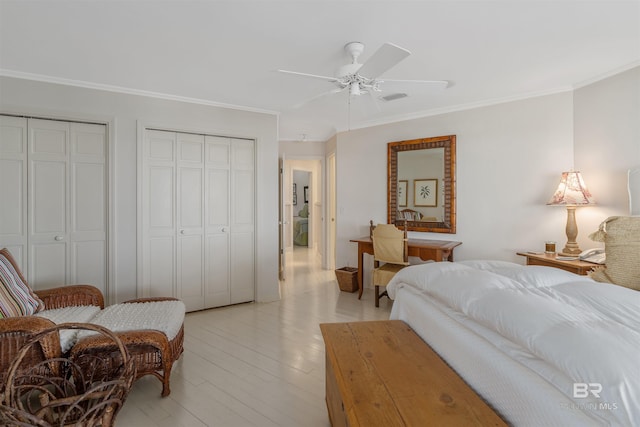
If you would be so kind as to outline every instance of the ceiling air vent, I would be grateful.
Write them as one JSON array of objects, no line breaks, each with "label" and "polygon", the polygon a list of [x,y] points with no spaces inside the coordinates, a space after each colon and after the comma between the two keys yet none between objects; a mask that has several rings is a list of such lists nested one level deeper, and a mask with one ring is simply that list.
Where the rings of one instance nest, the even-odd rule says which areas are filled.
[{"label": "ceiling air vent", "polygon": [[404,98],[408,96],[406,93],[395,93],[380,97],[380,99],[386,101],[386,102],[393,101],[399,99]]}]

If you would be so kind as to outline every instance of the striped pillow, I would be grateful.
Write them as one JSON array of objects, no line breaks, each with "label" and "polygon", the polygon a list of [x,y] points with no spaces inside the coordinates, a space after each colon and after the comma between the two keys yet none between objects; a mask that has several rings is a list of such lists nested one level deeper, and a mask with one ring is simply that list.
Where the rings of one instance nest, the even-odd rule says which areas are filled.
[{"label": "striped pillow", "polygon": [[44,304],[31,290],[13,263],[13,259],[7,249],[0,250],[0,318],[27,315],[31,315],[44,309]]}]

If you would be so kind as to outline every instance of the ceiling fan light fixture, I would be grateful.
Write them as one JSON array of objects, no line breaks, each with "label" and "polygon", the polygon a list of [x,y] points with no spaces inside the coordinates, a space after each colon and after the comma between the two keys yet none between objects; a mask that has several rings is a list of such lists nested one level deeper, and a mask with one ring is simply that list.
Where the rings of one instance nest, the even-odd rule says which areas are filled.
[{"label": "ceiling fan light fixture", "polygon": [[361,94],[360,85],[357,81],[355,81],[351,83],[349,88],[350,94],[351,95],[355,96],[359,96]]},{"label": "ceiling fan light fixture", "polygon": [[336,72],[336,77],[339,79],[347,77],[356,74],[358,70],[362,67],[362,64],[357,63],[353,63],[351,64],[347,64],[338,68]]}]

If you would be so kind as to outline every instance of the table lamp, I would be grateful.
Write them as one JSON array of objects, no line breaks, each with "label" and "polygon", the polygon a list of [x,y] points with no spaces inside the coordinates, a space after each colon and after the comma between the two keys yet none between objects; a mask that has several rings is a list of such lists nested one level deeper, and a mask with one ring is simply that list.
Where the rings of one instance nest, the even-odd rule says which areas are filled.
[{"label": "table lamp", "polygon": [[576,241],[578,230],[575,218],[575,207],[596,204],[585,184],[579,171],[571,171],[569,172],[563,172],[558,187],[547,205],[566,206],[567,210],[567,221],[566,228],[567,242],[560,255],[576,256],[582,252]]}]

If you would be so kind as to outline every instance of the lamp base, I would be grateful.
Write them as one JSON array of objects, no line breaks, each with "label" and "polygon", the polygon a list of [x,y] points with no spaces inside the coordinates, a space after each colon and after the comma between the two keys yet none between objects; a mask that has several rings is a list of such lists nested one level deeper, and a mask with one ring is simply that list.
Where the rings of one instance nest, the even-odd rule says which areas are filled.
[{"label": "lamp base", "polygon": [[582,249],[579,248],[577,244],[573,245],[570,245],[570,241],[562,250],[559,255],[570,256],[574,256],[579,255],[582,253]]},{"label": "lamp base", "polygon": [[563,256],[578,256],[582,251],[580,248],[569,250],[565,247],[562,251],[558,253],[558,255]]},{"label": "lamp base", "polygon": [[575,256],[579,255],[582,251],[577,244],[576,239],[578,231],[575,219],[575,206],[567,206],[567,222],[566,227],[567,243],[559,255],[570,256]]}]

